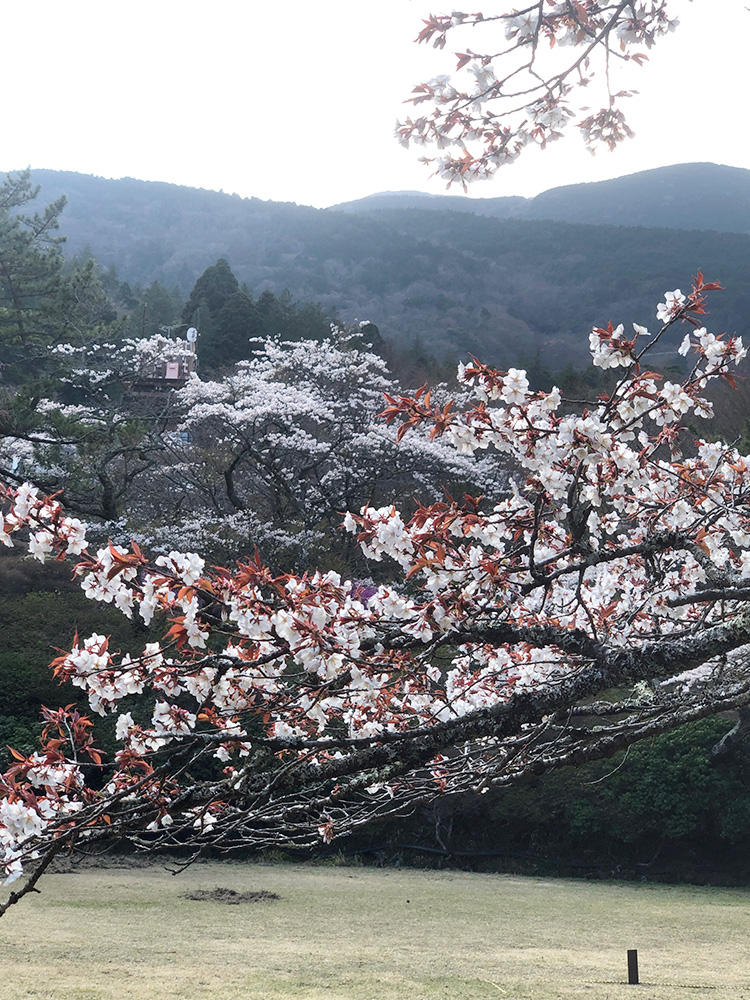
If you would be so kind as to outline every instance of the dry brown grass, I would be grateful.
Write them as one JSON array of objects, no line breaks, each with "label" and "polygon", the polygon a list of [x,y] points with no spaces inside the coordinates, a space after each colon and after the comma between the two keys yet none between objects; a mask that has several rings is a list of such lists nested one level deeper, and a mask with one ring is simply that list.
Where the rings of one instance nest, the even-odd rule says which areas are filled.
[{"label": "dry brown grass", "polygon": [[[702,996],[715,1000],[750,998],[750,957],[747,940],[750,894],[742,890],[602,884],[478,874],[250,864],[205,863],[173,878],[158,863],[146,869],[87,870],[46,877],[41,895],[24,900],[0,921],[3,975],[0,984],[0,1000],[126,1000],[288,1000],[473,1000],[508,997],[514,1000],[566,1000],[585,996],[594,1000],[674,1000]],[[185,893],[216,888],[277,893],[280,898],[232,906],[183,898]],[[626,948],[639,948],[643,986],[626,986]]]}]

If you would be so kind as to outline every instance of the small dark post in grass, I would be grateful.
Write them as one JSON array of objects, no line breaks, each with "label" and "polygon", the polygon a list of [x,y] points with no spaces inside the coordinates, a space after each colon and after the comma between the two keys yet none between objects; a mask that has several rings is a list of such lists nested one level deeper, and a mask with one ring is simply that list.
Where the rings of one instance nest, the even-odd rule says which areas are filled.
[{"label": "small dark post in grass", "polygon": [[639,984],[638,961],[638,955],[637,950],[627,950],[628,974],[628,984]]}]

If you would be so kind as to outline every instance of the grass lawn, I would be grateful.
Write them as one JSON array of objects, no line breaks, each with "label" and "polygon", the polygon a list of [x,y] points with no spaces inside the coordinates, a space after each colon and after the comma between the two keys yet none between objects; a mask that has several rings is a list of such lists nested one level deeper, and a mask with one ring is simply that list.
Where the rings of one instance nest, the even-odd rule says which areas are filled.
[{"label": "grass lawn", "polygon": [[[26,898],[0,920],[0,1000],[281,1000],[485,1000],[563,1000],[584,997],[600,1000],[671,1000],[704,996],[712,1000],[750,998],[750,891],[741,890],[592,883],[468,873],[216,862],[200,863],[175,878],[157,862],[146,868],[83,869],[42,879],[42,894]],[[184,899],[186,892],[219,888],[278,893],[279,899],[236,905]],[[642,986],[627,986],[626,949],[638,948]]]}]

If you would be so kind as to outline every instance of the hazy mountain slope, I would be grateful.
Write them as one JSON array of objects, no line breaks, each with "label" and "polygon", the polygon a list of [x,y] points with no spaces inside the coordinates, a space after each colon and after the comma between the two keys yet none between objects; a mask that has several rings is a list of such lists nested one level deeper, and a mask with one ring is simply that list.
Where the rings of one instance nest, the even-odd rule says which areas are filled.
[{"label": "hazy mountain slope", "polygon": [[530,200],[519,196],[512,196],[493,198],[473,198],[455,194],[435,195],[421,192],[406,191],[402,192],[381,192],[356,200],[331,206],[331,210],[349,212],[367,212],[385,209],[412,209],[462,212],[499,218],[510,218],[524,213],[525,207]]},{"label": "hazy mountain slope", "polygon": [[155,279],[188,292],[199,274],[222,255],[256,296],[266,287],[278,292],[287,286],[297,299],[318,301],[349,319],[366,318],[378,324],[384,336],[404,348],[420,342],[428,352],[457,357],[472,352],[496,364],[509,364],[540,351],[554,368],[586,358],[590,325],[633,320],[654,325],[654,307],[665,289],[686,285],[698,266],[711,278],[720,278],[731,290],[712,301],[712,325],[747,333],[750,313],[750,236],[728,233],[622,228],[530,220],[482,218],[466,212],[391,209],[354,213],[275,203],[170,185],[129,180],[112,181],[75,174],[34,171],[45,201],[64,191],[70,199],[62,220],[72,253],[88,245],[104,266],[115,265],[121,279],[147,284]]},{"label": "hazy mountain slope", "polygon": [[552,219],[579,223],[674,228],[693,230],[706,229],[730,232],[750,233],[750,170],[707,163],[691,163],[654,169],[606,181],[553,188],[526,202],[521,214],[523,218]]},{"label": "hazy mountain slope", "polygon": [[416,192],[387,192],[335,206],[339,211],[375,211],[385,208],[411,208],[458,211],[501,218],[543,219],[600,225],[635,226],[696,230],[701,229],[746,233],[750,232],[750,170],[707,163],[691,163],[648,170],[611,180],[552,188],[532,199],[514,198],[487,198],[427,195]]},{"label": "hazy mountain slope", "polygon": [[[440,305],[461,298],[467,311],[474,301],[486,320],[474,327],[468,349],[489,356],[527,355],[539,350],[557,367],[586,358],[590,325],[634,321],[655,327],[655,305],[666,289],[680,286],[689,291],[691,276],[699,266],[707,276],[719,278],[729,290],[711,297],[709,323],[715,328],[748,332],[750,301],[750,236],[737,234],[576,225],[553,222],[490,219],[453,213],[382,211],[374,217],[429,244],[440,246],[457,268],[460,261],[462,278],[457,281],[449,268],[434,285],[433,296],[423,296],[422,309],[431,308],[431,319],[437,324]],[[403,321],[411,321],[412,296],[405,296],[401,313]]]},{"label": "hazy mountain slope", "polygon": [[288,220],[293,218],[295,226],[305,229],[308,218],[321,214],[316,209],[281,203],[275,203],[159,182],[146,182],[129,178],[113,180],[70,172],[34,170],[31,177],[41,186],[41,200],[48,201],[64,193],[69,197],[63,220],[68,249],[74,253],[89,245],[103,266],[115,265],[123,279],[133,282],[165,281],[189,290],[198,274],[220,256],[240,255],[244,266],[249,267],[265,255],[269,230],[273,232],[273,250],[284,247]]}]

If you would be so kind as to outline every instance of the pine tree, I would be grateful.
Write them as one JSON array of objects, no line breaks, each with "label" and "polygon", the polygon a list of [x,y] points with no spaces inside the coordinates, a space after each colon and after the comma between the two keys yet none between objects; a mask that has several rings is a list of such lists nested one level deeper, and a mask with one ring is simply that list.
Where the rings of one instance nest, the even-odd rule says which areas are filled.
[{"label": "pine tree", "polygon": [[220,258],[216,264],[206,269],[196,282],[182,315],[183,322],[198,327],[200,335],[200,358],[202,366],[212,369],[230,365],[250,356],[249,339],[263,335],[264,330],[261,318],[250,294],[242,290],[226,259]]},{"label": "pine tree", "polygon": [[66,199],[62,196],[37,213],[29,215],[19,211],[37,196],[39,188],[32,185],[30,171],[26,170],[14,175],[8,173],[0,189],[0,340],[6,380],[15,381],[20,375],[16,365],[28,363],[39,356],[42,348],[59,338],[64,322],[61,297],[63,256],[60,249],[61,237],[56,234]]}]

